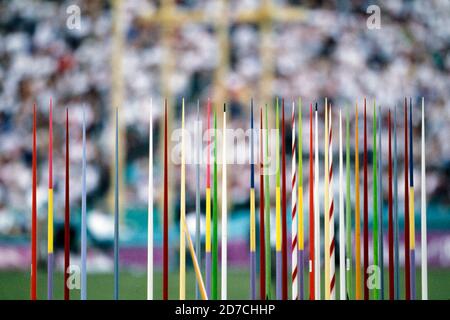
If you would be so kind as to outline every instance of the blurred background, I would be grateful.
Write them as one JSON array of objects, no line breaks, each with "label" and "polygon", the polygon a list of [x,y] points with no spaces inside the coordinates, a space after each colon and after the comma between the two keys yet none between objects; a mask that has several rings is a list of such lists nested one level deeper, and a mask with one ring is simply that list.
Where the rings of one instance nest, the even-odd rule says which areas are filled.
[{"label": "blurred background", "polygon": [[[348,0],[204,0],[50,1],[23,0],[0,2],[0,299],[28,299],[29,293],[31,194],[32,106],[37,103],[38,184],[39,298],[46,298],[48,147],[48,102],[53,98],[54,116],[54,189],[56,265],[59,272],[55,280],[55,297],[62,298],[64,198],[64,125],[65,107],[70,112],[71,184],[71,263],[78,264],[80,249],[81,168],[82,111],[84,106],[87,120],[88,282],[88,298],[112,298],[112,259],[113,231],[112,198],[114,135],[113,110],[119,107],[120,127],[121,218],[120,261],[122,269],[121,298],[145,299],[145,278],[147,230],[148,133],[150,100],[153,99],[155,220],[156,298],[161,296],[160,283],[162,232],[162,180],[161,123],[164,99],[168,98],[170,129],[180,128],[181,98],[186,98],[186,120],[189,128],[197,116],[197,100],[200,104],[200,118],[205,129],[207,99],[211,98],[214,107],[229,103],[228,127],[248,129],[250,98],[254,99],[257,109],[268,102],[270,126],[274,127],[274,101],[277,96],[287,98],[287,121],[290,117],[292,99],[301,96],[303,100],[304,185],[308,185],[309,104],[318,101],[322,118],[324,96],[337,108],[349,106],[353,134],[355,102],[362,109],[363,97],[368,98],[369,134],[372,129],[372,105],[381,106],[384,127],[382,157],[387,158],[387,111],[398,107],[400,227],[403,231],[404,168],[403,161],[403,98],[412,96],[416,198],[416,264],[420,268],[420,98],[425,97],[426,122],[428,225],[429,234],[430,298],[450,298],[450,192],[448,185],[450,174],[450,146],[447,142],[450,117],[450,2],[437,0],[352,1]],[[228,174],[230,297],[248,298],[249,165],[231,165]],[[170,162],[170,230],[171,298],[177,297],[179,194],[179,166]],[[187,221],[193,237],[195,225],[195,165],[187,165]],[[368,28],[369,5],[380,6],[380,29]],[[387,231],[387,161],[383,161],[384,220]],[[201,165],[202,232],[203,236],[206,167]],[[188,297],[193,297],[194,277],[188,273]],[[271,189],[272,214],[274,218],[275,188]],[[78,9],[79,25],[72,23]],[[291,137],[289,128],[285,141],[290,145]],[[354,137],[351,144],[353,167]],[[78,297],[78,290],[73,290],[73,297]],[[369,138],[369,153],[373,147]]]}]

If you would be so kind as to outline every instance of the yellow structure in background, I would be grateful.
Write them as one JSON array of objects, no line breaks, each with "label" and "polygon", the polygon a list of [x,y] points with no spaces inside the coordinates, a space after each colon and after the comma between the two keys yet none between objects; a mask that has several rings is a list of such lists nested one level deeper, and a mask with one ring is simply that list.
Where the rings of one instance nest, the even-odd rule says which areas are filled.
[{"label": "yellow structure in background", "polygon": [[[258,26],[261,34],[260,52],[262,72],[259,82],[259,95],[261,103],[270,102],[273,96],[274,60],[272,41],[272,28],[274,23],[289,23],[301,22],[305,16],[305,11],[299,7],[284,7],[274,4],[272,0],[261,0],[261,4],[256,9],[231,12],[228,0],[218,0],[219,6],[215,12],[208,12],[198,9],[188,10],[180,8],[173,0],[163,0],[155,12],[143,12],[140,18],[146,23],[155,24],[161,27],[161,38],[164,54],[164,58],[161,64],[161,96],[167,98],[170,107],[173,102],[173,93],[170,87],[170,78],[174,70],[174,61],[171,49],[173,32],[178,28],[190,23],[207,24],[214,27],[218,40],[220,57],[219,62],[214,71],[213,84],[213,101],[221,105],[223,101],[227,101],[227,93],[225,81],[229,68],[230,47],[229,30],[232,25],[237,24],[250,23]],[[113,0],[113,30],[114,43],[112,59],[112,80],[111,97],[113,106],[123,106],[124,83],[123,79],[122,64],[124,40],[122,24],[123,9],[125,0]],[[121,142],[119,146],[120,172],[123,166],[123,152],[125,145],[121,128],[118,129]],[[169,176],[169,215],[173,212],[171,199],[173,195],[172,180]],[[174,114],[169,107],[168,121],[169,127],[167,132],[171,132],[171,126]],[[242,100],[248,102],[252,93],[245,92]],[[273,122],[273,108],[270,108],[270,121]],[[164,136],[160,135],[159,146],[163,145]],[[159,198],[162,205],[163,196],[162,191]],[[219,117],[220,124],[221,113],[217,113]],[[169,168],[169,173],[174,171]]]},{"label": "yellow structure in background", "polygon": [[[228,6],[229,1],[219,0],[219,8],[214,12],[208,12],[199,9],[187,10],[177,7],[173,0],[164,0],[156,11],[142,14],[141,19],[146,22],[159,25],[162,29],[162,40],[165,53],[170,53],[171,31],[184,25],[193,23],[206,24],[213,26],[217,35],[219,46],[219,62],[214,72],[214,101],[225,101],[227,96],[224,80],[229,69],[230,43],[228,35],[231,26],[237,24],[250,23],[258,26],[261,34],[261,43],[260,50],[262,73],[259,86],[261,101],[267,101],[271,98],[273,73],[273,55],[271,43],[273,22],[287,23],[303,21],[306,12],[299,7],[283,7],[275,5],[272,0],[262,0],[260,6],[252,10],[232,12]],[[172,70],[170,66],[172,60],[166,55],[161,68],[162,85],[161,92],[164,97],[171,97],[171,92],[167,80],[170,76]]]}]

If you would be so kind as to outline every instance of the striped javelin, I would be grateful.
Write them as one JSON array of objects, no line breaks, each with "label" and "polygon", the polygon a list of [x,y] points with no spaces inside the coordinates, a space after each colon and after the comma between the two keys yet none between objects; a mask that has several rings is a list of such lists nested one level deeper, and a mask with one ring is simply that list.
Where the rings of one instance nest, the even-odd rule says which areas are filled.
[{"label": "striped javelin", "polygon": [[330,105],[328,114],[329,118],[329,142],[328,146],[329,150],[329,168],[328,172],[329,176],[329,219],[329,253],[330,257],[329,276],[330,286],[329,284],[330,296],[329,294],[331,300],[335,300],[335,249],[334,226],[334,204],[333,181],[333,159],[332,136],[332,124],[331,103]]},{"label": "striped javelin", "polygon": [[297,219],[297,196],[296,192],[297,188],[296,173],[296,140],[295,117],[295,101],[292,104],[292,168],[292,187],[291,200],[292,222],[292,239],[291,252],[292,274],[292,300],[298,300],[298,285],[297,276],[298,272],[297,267],[297,228],[298,224]]}]

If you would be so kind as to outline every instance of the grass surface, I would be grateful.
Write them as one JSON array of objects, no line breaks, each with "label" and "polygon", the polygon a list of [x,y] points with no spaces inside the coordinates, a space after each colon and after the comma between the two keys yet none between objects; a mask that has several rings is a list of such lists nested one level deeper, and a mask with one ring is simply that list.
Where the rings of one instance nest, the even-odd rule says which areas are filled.
[{"label": "grass surface", "polygon": [[[0,274],[0,300],[9,299],[29,299],[29,274],[22,271],[2,271]],[[140,271],[125,271],[120,274],[120,299],[146,299],[146,274]],[[431,269],[429,272],[429,299],[450,299],[450,270],[446,269]],[[87,279],[88,283],[88,299],[112,299],[113,291],[113,278],[112,274],[89,274]],[[248,299],[249,295],[249,275],[248,270],[230,269],[228,279],[228,293],[230,299]],[[46,270],[41,269],[38,273],[38,299],[46,299],[47,295],[46,288]],[[189,270],[186,278],[187,288],[186,298],[191,299],[195,298],[195,277],[193,271]],[[62,273],[56,273],[54,280],[54,299],[62,299],[63,295],[63,277]],[[171,273],[169,280],[169,297],[175,300],[178,296],[178,273]],[[161,299],[161,294],[162,274],[158,271],[155,275],[155,299]],[[71,290],[71,299],[79,299],[80,295],[78,290]],[[418,298],[420,298],[420,278],[418,278],[417,285],[417,290]],[[339,297],[339,287],[337,287],[336,296]],[[387,279],[385,282],[385,289],[387,293]],[[339,286],[339,279],[336,280],[337,286]],[[273,284],[273,290],[276,284]],[[336,274],[339,275],[338,269]]]}]

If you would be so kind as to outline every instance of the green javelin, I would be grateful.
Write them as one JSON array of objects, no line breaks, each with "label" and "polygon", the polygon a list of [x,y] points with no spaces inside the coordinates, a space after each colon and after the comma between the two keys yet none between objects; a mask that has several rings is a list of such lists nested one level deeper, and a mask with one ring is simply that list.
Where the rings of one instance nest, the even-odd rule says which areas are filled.
[{"label": "green javelin", "polygon": [[352,242],[351,235],[352,231],[351,212],[351,197],[350,166],[350,129],[349,112],[349,108],[347,105],[346,110],[346,277],[347,299],[351,299],[353,290],[352,281],[352,273],[351,269],[352,263]]},{"label": "green javelin", "polygon": [[[379,257],[378,252],[378,193],[377,188],[378,190],[377,172],[378,168],[377,167],[377,123],[376,106],[374,101],[373,113],[374,111],[373,119],[373,220],[373,265],[378,266]],[[379,289],[375,288],[373,296],[375,300],[379,300]]]},{"label": "green javelin", "polygon": [[212,299],[217,301],[218,297],[218,235],[218,200],[217,177],[217,121],[216,110],[214,110],[214,152],[213,185],[214,188],[213,193],[213,235],[212,258]]},{"label": "green javelin", "polygon": [[[265,187],[264,185],[265,191],[264,190],[265,196],[265,238],[266,238],[265,242],[266,274],[266,295],[269,300],[271,296],[271,252],[270,229],[270,187],[269,174],[266,174],[264,179]],[[266,126],[265,157],[264,164],[268,166],[268,158],[269,140],[268,117],[268,107],[266,103],[265,108],[265,128]]]}]

